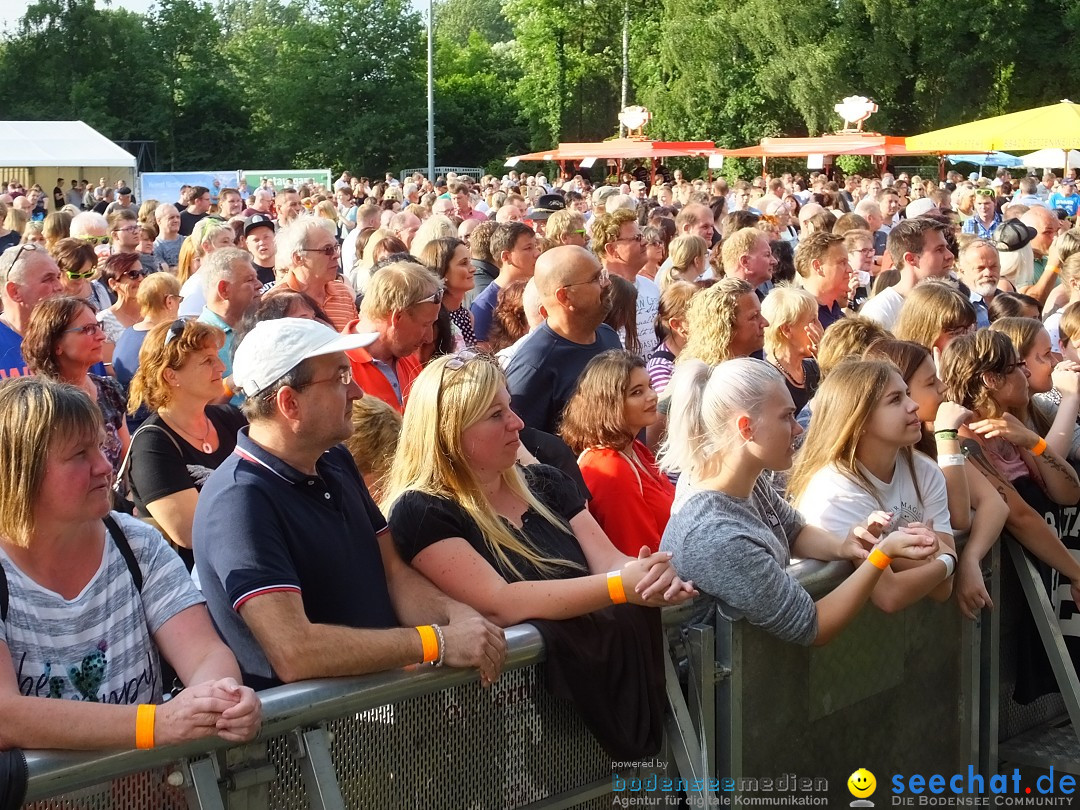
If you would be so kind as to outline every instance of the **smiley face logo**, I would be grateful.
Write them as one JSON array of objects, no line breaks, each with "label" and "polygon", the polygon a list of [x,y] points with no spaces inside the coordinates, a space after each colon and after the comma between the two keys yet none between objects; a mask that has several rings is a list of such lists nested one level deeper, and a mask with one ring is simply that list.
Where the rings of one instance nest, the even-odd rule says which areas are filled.
[{"label": "smiley face logo", "polygon": [[864,768],[860,768],[851,774],[847,782],[850,793],[857,798],[866,798],[872,795],[876,789],[876,778],[870,771]]}]

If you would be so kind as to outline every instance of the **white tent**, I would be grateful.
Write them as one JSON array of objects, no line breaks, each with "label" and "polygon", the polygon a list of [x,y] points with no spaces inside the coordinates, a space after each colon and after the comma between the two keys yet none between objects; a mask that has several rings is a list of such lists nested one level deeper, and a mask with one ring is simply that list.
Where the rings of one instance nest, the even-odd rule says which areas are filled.
[{"label": "white tent", "polygon": [[1057,168],[1065,168],[1068,160],[1068,168],[1075,168],[1080,167],[1080,152],[1071,149],[1066,155],[1065,150],[1048,148],[1019,157],[1026,167],[1050,169]]},{"label": "white tent", "polygon": [[0,181],[19,180],[28,186],[34,183],[40,184],[49,200],[57,178],[72,179],[86,179],[95,185],[102,176],[110,186],[119,180],[134,188],[137,162],[135,157],[83,122],[79,121],[0,121]]}]

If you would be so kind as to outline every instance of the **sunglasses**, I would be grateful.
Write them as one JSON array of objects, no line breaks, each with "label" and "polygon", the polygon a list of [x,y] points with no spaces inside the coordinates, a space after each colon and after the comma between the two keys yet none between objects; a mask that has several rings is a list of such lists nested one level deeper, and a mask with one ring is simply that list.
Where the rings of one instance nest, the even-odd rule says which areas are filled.
[{"label": "sunglasses", "polygon": [[980,188],[975,190],[975,196],[988,197],[994,197],[997,195],[993,189],[985,188]]},{"label": "sunglasses", "polygon": [[438,304],[442,301],[444,293],[444,289],[439,288],[431,295],[415,302],[413,305],[428,303],[434,303]]},{"label": "sunglasses", "polygon": [[192,318],[180,318],[173,322],[166,334],[163,346],[167,346],[173,340],[179,337],[181,337],[186,327],[186,323]]},{"label": "sunglasses", "polygon": [[94,277],[96,273],[96,270],[92,269],[86,272],[64,271],[69,280],[77,280],[90,279]]},{"label": "sunglasses", "polygon": [[145,273],[141,270],[132,269],[132,270],[125,271],[119,274],[119,278],[126,278],[130,280],[139,280],[145,277]]},{"label": "sunglasses", "polygon": [[94,236],[84,235],[76,238],[89,243],[99,245],[109,244],[110,240],[109,236]]},{"label": "sunglasses", "polygon": [[26,242],[19,245],[18,249],[15,254],[5,273],[5,278],[9,274],[21,257],[24,251],[28,251],[32,252],[39,251],[45,251],[45,247],[37,243],[30,242]]},{"label": "sunglasses", "polygon": [[436,401],[436,425],[441,425],[441,405],[443,393],[443,388],[447,371],[458,371],[463,368],[471,362],[478,359],[483,359],[483,355],[473,350],[466,349],[448,356],[446,361],[440,373],[440,381]]}]

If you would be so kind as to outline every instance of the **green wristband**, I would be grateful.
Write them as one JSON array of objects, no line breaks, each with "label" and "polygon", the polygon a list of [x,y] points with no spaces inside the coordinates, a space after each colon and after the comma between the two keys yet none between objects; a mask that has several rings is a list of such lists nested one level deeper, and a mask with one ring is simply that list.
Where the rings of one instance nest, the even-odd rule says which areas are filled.
[{"label": "green wristband", "polygon": [[934,435],[936,439],[949,440],[958,440],[958,431],[954,429],[947,429],[945,430],[941,430],[935,431]]}]

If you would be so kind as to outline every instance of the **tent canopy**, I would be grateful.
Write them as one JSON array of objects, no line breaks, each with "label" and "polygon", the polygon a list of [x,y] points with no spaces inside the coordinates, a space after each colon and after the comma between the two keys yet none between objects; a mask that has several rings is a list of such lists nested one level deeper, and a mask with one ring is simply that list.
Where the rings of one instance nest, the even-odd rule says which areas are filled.
[{"label": "tent canopy", "polygon": [[815,155],[844,155],[891,156],[921,153],[911,151],[903,137],[881,135],[876,133],[852,133],[801,138],[773,137],[763,138],[758,146],[739,150],[735,156],[756,157],[791,157]]},{"label": "tent canopy", "polygon": [[521,161],[576,161],[590,158],[623,160],[637,158],[698,157],[729,154],[730,150],[718,149],[713,141],[668,142],[629,138],[620,138],[607,141],[588,143],[561,143],[554,149],[511,157],[505,165],[511,166]]},{"label": "tent canopy", "polygon": [[1067,152],[1062,149],[1044,149],[1021,156],[1021,164],[1028,167],[1049,169],[1066,167],[1071,168],[1080,167],[1080,152],[1073,150]]},{"label": "tent canopy", "polygon": [[94,167],[127,168],[134,172],[137,162],[135,157],[81,121],[0,121],[0,163],[5,167]]},{"label": "tent canopy", "polygon": [[1012,168],[1026,165],[1022,159],[1013,155],[1002,152],[991,152],[983,154],[964,154],[946,155],[945,159],[952,163],[964,163],[979,166],[990,166]]},{"label": "tent canopy", "polygon": [[908,148],[948,153],[957,152],[986,152],[998,150],[1037,150],[1045,148],[1067,148],[1080,147],[1080,106],[1066,100],[1056,104],[989,118],[909,137],[907,141]]}]

